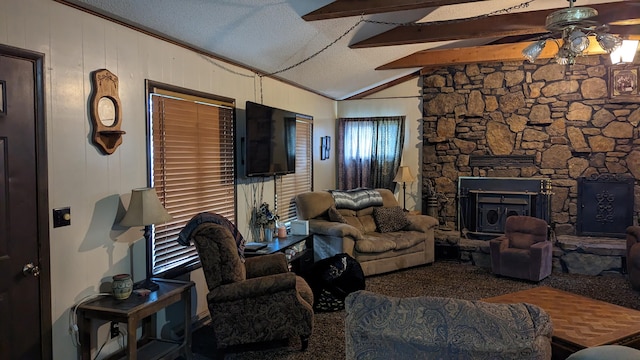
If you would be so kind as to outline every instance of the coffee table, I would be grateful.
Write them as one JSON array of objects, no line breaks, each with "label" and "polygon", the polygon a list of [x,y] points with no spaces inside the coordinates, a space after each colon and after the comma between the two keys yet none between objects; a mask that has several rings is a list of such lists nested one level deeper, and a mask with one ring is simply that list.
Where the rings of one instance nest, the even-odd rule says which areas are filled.
[{"label": "coffee table", "polygon": [[624,345],[640,349],[640,311],[581,296],[571,293],[544,286],[484,299],[482,301],[497,303],[516,303],[525,302],[539,306],[548,313],[553,323],[552,347],[553,359],[564,359],[571,354],[583,348],[611,344]]}]

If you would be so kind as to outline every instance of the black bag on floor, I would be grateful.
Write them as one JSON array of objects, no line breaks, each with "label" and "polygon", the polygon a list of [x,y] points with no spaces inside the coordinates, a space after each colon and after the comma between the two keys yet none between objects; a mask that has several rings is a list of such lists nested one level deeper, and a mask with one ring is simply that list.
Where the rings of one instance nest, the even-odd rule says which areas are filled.
[{"label": "black bag on floor", "polygon": [[359,263],[353,258],[344,252],[319,261],[314,264],[310,270],[304,277],[312,289],[314,294],[314,309],[316,312],[337,311],[344,309],[344,300],[349,293],[365,289],[365,279],[363,271]]}]

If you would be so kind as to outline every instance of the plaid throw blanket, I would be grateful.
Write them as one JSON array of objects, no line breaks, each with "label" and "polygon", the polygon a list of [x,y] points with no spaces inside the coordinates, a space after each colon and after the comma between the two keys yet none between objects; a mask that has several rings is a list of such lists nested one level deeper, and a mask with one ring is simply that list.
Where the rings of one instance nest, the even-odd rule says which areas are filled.
[{"label": "plaid throw blanket", "polygon": [[377,190],[369,189],[354,189],[345,191],[335,190],[330,191],[333,197],[337,209],[345,209],[358,210],[372,206],[382,206],[383,202],[382,197]]}]

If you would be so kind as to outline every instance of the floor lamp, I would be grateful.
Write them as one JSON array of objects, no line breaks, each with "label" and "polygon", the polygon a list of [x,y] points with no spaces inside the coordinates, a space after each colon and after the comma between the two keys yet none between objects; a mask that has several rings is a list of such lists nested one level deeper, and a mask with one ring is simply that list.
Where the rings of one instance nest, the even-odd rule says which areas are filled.
[{"label": "floor lamp", "polygon": [[406,208],[406,182],[412,183],[416,178],[412,174],[408,166],[400,166],[396,175],[393,181],[397,183],[403,182],[403,210],[408,211]]},{"label": "floor lamp", "polygon": [[131,227],[134,226],[144,226],[144,232],[145,244],[147,251],[146,279],[141,283],[135,286],[137,288],[146,289],[154,291],[160,287],[155,283],[151,281],[153,274],[153,265],[149,260],[151,232],[151,225],[163,223],[172,219],[172,217],[163,206],[160,201],[154,188],[140,188],[132,190],[130,203],[127,211],[119,225]]}]

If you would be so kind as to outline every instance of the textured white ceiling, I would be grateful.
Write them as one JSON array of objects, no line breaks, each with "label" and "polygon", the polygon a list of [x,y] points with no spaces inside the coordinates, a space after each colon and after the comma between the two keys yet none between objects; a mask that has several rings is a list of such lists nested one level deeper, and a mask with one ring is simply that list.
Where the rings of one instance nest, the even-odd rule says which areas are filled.
[{"label": "textured white ceiling", "polygon": [[[69,0],[69,2],[195,47],[217,56],[265,73],[273,73],[291,66],[305,59],[331,44],[327,49],[300,65],[278,74],[278,77],[331,98],[340,100],[411,73],[419,68],[377,71],[375,68],[418,51],[438,47],[455,47],[455,42],[447,42],[394,46],[360,49],[349,49],[348,45],[391,29],[389,25],[360,23],[349,34],[338,40],[347,31],[359,22],[360,16],[308,22],[300,17],[333,1],[326,0]],[[527,0],[489,0],[445,7],[371,15],[364,18],[397,23],[416,21],[426,17],[427,21],[461,18],[483,14],[522,3]],[[526,11],[569,6],[566,0],[535,0],[528,8],[515,11]],[[578,5],[617,1],[613,0],[578,0]],[[485,43],[491,39],[473,40],[478,44]]]}]

